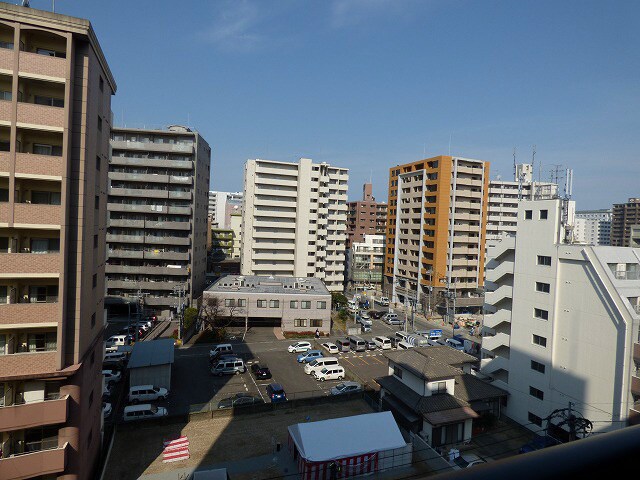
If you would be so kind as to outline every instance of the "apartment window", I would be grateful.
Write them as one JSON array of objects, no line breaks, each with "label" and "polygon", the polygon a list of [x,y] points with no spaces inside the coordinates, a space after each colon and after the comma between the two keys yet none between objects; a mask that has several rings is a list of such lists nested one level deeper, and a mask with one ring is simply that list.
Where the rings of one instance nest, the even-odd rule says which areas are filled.
[{"label": "apartment window", "polygon": [[307,320],[305,319],[294,319],[294,327],[306,327],[307,325]]},{"label": "apartment window", "polygon": [[104,90],[104,80],[100,75],[99,80],[99,88],[102,93]]},{"label": "apartment window", "polygon": [[91,327],[92,329],[95,325],[96,323],[96,316],[95,311],[91,316]]},{"label": "apartment window", "polygon": [[99,115],[98,118],[97,126],[99,131],[102,131],[102,119]]},{"label": "apartment window", "polygon": [[536,415],[531,412],[528,412],[528,421],[536,425],[541,427],[542,425],[543,419],[540,417]]},{"label": "apartment window", "polygon": [[548,340],[544,337],[534,334],[533,334],[532,338],[533,344],[540,345],[538,346],[546,347],[547,341]]},{"label": "apartment window", "polygon": [[257,303],[257,307],[260,308],[267,308],[267,300],[258,300]]},{"label": "apartment window", "polygon": [[53,156],[62,156],[62,147],[53,145],[43,144],[33,144],[33,154]]},{"label": "apartment window", "polygon": [[34,352],[55,351],[57,347],[57,332],[48,332],[46,333],[42,333],[30,334],[27,336],[28,342],[28,352],[32,353]]},{"label": "apartment window", "polygon": [[61,199],[60,192],[36,191],[31,191],[31,203],[34,204],[61,205]]},{"label": "apartment window", "polygon": [[270,300],[269,303],[269,307],[272,308],[279,308],[279,300]]},{"label": "apartment window", "polygon": [[36,54],[60,58],[66,58],[66,53],[43,48],[36,48]]},{"label": "apartment window", "polygon": [[319,328],[322,327],[323,321],[322,319],[311,319],[310,322],[310,326]]},{"label": "apartment window", "polygon": [[237,306],[240,307],[246,307],[246,299],[238,299],[237,302]]},{"label": "apartment window", "polygon": [[534,317],[540,319],[544,320],[548,320],[549,316],[549,312],[546,310],[538,308],[534,308]]},{"label": "apartment window", "polygon": [[43,105],[57,107],[64,107],[64,99],[49,97],[45,96],[35,95],[34,99],[34,103],[39,105]]},{"label": "apartment window", "polygon": [[235,300],[233,299],[225,299],[225,307],[234,307],[235,305]]},{"label": "apartment window", "polygon": [[531,210],[525,210],[525,219],[530,220],[532,219],[533,215],[533,211]]},{"label": "apartment window", "polygon": [[290,308],[293,309],[297,309],[298,307],[298,301],[292,300],[294,301],[290,301]]},{"label": "apartment window", "polygon": [[0,100],[12,101],[12,95],[11,91],[0,91]]},{"label": "apartment window", "polygon": [[540,210],[539,215],[539,219],[542,220],[546,220],[548,217],[548,210],[544,209],[545,210]]},{"label": "apartment window", "polygon": [[96,156],[96,170],[100,171],[101,169],[101,160],[100,156]]},{"label": "apartment window", "polygon": [[545,365],[541,363],[534,360],[531,360],[531,369],[540,373],[544,374],[545,372]]},{"label": "apartment window", "polygon": [[327,303],[326,301],[318,301],[317,304],[317,309],[326,309]]},{"label": "apartment window", "polygon": [[301,301],[301,308],[304,309],[310,309],[311,307],[311,301]]},{"label": "apartment window", "polygon": [[96,233],[93,237],[93,245],[94,249],[98,247],[98,236]]},{"label": "apartment window", "polygon": [[99,209],[100,203],[100,197],[97,195],[96,194],[94,201],[94,207],[95,209]]},{"label": "apartment window", "polygon": [[92,279],[92,285],[94,289],[97,285],[97,274],[93,274]]},{"label": "apartment window", "polygon": [[542,282],[536,282],[536,291],[539,292],[546,293],[550,293],[550,284]]},{"label": "apartment window", "polygon": [[546,256],[538,255],[537,258],[537,263],[538,265],[547,266],[551,266],[551,258],[550,256]]},{"label": "apartment window", "polygon": [[394,366],[393,369],[393,375],[401,379],[402,377],[402,369],[397,366]]},{"label": "apartment window", "polygon": [[543,400],[544,398],[544,392],[534,387],[530,386],[529,389],[529,394],[534,397],[540,400]]},{"label": "apartment window", "polygon": [[446,387],[446,383],[447,382],[444,381],[440,382],[434,382],[432,385],[432,394],[439,394],[446,393],[447,391]]}]

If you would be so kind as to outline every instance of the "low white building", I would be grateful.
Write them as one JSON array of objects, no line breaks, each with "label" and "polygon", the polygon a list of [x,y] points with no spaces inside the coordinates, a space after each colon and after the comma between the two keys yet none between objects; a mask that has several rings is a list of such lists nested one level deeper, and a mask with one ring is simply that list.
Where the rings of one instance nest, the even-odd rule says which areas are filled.
[{"label": "low white building", "polygon": [[611,209],[604,209],[600,210],[592,210],[576,211],[575,218],[574,238],[577,243],[593,245],[610,245],[611,225],[611,221],[612,213]]},{"label": "low white building", "polygon": [[[558,409],[571,408],[593,423],[593,430],[600,432],[624,427],[640,410],[635,403],[640,397],[640,347],[638,327],[640,320],[640,249],[617,247],[579,245],[572,242],[572,216],[573,202],[554,199],[521,202],[518,211],[517,235],[504,238],[489,250],[486,274],[487,287],[482,348],[481,372],[493,377],[493,384],[507,390],[510,394],[505,414],[534,431],[547,426],[546,418]],[[567,432],[556,431],[561,437]]]},{"label": "low white building", "polygon": [[381,284],[385,253],[385,235],[378,235],[364,234],[364,242],[354,242],[347,251],[347,275],[348,281],[354,285],[375,284]]}]

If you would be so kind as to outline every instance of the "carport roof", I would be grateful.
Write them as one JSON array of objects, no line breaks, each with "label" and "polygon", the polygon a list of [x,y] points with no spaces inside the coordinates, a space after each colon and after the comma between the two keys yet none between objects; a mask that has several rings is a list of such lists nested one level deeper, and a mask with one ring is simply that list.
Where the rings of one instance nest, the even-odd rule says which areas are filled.
[{"label": "carport roof", "polygon": [[485,400],[498,397],[508,396],[508,392],[500,388],[490,384],[472,375],[464,374],[455,378],[455,393],[457,397],[466,401],[471,402],[479,400]]},{"label": "carport roof", "polygon": [[160,365],[171,364],[174,362],[174,341],[171,337],[167,339],[163,339],[141,342],[137,342],[134,346],[128,365],[128,369],[136,368],[140,368]]}]

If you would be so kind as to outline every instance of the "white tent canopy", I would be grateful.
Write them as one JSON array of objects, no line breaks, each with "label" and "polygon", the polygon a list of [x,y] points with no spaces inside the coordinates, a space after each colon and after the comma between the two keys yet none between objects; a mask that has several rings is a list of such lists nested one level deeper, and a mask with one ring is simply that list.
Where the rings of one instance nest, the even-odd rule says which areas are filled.
[{"label": "white tent canopy", "polygon": [[301,456],[306,460],[312,462],[321,462],[362,455],[406,447],[406,443],[403,438],[391,412],[384,412],[367,414],[307,423],[300,423],[288,427],[289,433]]}]

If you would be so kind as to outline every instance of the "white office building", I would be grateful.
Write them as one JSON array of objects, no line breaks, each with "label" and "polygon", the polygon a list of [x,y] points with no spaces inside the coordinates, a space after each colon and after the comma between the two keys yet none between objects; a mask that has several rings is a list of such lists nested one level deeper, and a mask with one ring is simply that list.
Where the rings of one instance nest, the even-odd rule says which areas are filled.
[{"label": "white office building", "polygon": [[332,166],[326,163],[316,164],[310,159],[302,158],[296,163],[256,159],[247,161],[245,165],[241,273],[245,275],[261,275],[315,277],[323,280],[330,292],[343,290],[345,261],[348,169]]},{"label": "white office building", "polygon": [[529,200],[547,198],[551,198],[557,194],[557,185],[549,182],[534,182],[533,177],[533,164],[518,164],[514,173],[514,179],[510,181],[499,179],[491,180],[489,185],[488,211],[486,237],[486,244],[487,248],[494,244],[503,235],[515,234],[517,229],[517,215],[519,202],[524,199]]},{"label": "white office building", "polygon": [[385,257],[385,235],[365,234],[363,242],[353,242],[347,252],[347,264],[348,280],[355,286],[381,284]]},{"label": "white office building", "polygon": [[211,224],[213,228],[230,229],[230,215],[241,212],[242,208],[243,196],[242,192],[231,192],[209,191],[208,204],[208,215],[211,220]]},{"label": "white office building", "polygon": [[601,209],[599,210],[591,210],[577,211],[575,217],[576,217],[574,237],[577,242],[592,245],[610,245],[611,225],[611,221],[612,213],[611,209]]},{"label": "white office building", "polygon": [[510,394],[504,414],[535,431],[548,426],[545,418],[558,409],[568,408],[592,422],[594,433],[624,427],[640,410],[635,403],[640,397],[640,347],[638,327],[640,320],[640,249],[572,244],[574,202],[552,199],[520,202],[518,210],[516,236],[506,236],[489,249],[486,276],[485,316],[483,330],[481,372],[492,377],[494,385],[507,390]]}]

